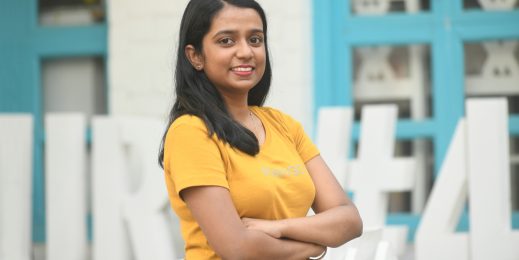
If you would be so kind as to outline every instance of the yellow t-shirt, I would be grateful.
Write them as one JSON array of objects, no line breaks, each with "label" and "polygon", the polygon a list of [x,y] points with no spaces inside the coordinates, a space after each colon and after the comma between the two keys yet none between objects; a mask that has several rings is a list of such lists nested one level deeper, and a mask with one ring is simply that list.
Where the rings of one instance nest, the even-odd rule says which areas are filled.
[{"label": "yellow t-shirt", "polygon": [[187,260],[220,259],[209,245],[202,231],[184,202],[179,196],[179,192],[186,188],[196,186],[220,186],[228,189],[239,216],[244,217],[273,220],[306,216],[315,196],[315,188],[304,163],[320,153],[305,133],[300,123],[289,116],[271,108],[261,107],[249,107],[262,122],[266,132],[265,141],[260,147],[260,152],[255,156],[251,156],[219,140],[214,134],[209,138],[206,126],[199,117],[188,115],[184,115],[176,119],[168,130],[164,147],[164,159],[165,177],[171,205],[180,219],[181,231],[184,240]]}]

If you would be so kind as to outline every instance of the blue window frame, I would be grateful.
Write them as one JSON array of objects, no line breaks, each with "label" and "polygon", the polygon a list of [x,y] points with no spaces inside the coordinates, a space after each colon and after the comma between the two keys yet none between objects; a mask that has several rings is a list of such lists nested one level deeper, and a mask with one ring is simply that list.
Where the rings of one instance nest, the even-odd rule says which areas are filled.
[{"label": "blue window frame", "polygon": [[33,160],[34,164],[33,179],[33,230],[32,237],[34,242],[45,242],[45,199],[44,188],[43,155],[44,134],[43,127],[43,109],[42,102],[43,98],[41,82],[41,60],[45,58],[53,58],[87,56],[100,56],[106,59],[107,53],[107,27],[106,23],[84,26],[51,27],[47,26],[43,27],[38,24],[38,0],[6,0],[0,2],[0,60],[1,64],[0,75],[0,113],[31,113],[34,118],[34,155]]},{"label": "blue window frame", "polygon": [[[503,11],[464,10],[462,0],[431,0],[431,11],[412,14],[400,13],[391,13],[381,16],[370,16],[352,15],[349,0],[313,0],[314,62],[314,89],[315,115],[319,108],[325,106],[353,106],[353,75],[352,52],[355,47],[371,45],[395,45],[422,44],[431,46],[432,67],[432,116],[424,120],[398,120],[396,135],[398,139],[430,138],[433,142],[436,174],[444,158],[457,122],[464,114],[465,89],[464,60],[464,43],[470,42],[508,39],[519,40],[519,10]],[[387,224],[407,224],[410,228],[410,239],[414,240],[414,234],[420,218],[419,214],[389,214]],[[509,123],[511,136],[519,136],[519,114],[511,114]],[[459,225],[460,230],[468,229],[468,219],[465,213]],[[513,228],[519,228],[519,212],[513,212]],[[353,138],[358,139],[360,125],[356,121],[353,131]]]}]

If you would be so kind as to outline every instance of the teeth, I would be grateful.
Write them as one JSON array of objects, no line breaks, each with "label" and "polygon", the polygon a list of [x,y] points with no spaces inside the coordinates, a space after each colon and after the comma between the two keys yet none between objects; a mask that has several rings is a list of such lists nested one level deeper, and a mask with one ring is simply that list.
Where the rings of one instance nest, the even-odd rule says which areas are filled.
[{"label": "teeth", "polygon": [[237,67],[232,69],[235,71],[242,72],[244,72],[252,71],[252,68],[250,67]]}]

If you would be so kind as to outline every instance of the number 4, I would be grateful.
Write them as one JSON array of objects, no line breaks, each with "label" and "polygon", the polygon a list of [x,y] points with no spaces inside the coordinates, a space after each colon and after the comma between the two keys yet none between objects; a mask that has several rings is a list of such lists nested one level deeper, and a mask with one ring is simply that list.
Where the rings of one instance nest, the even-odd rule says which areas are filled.
[{"label": "number 4", "polygon": [[[511,230],[510,180],[507,105],[505,99],[475,99],[467,101],[467,120],[460,120],[443,166],[423,215],[416,237],[416,245],[417,259],[421,260],[432,259],[454,259],[465,260],[469,259],[478,260],[499,258],[505,260],[517,259],[519,255],[519,232]],[[467,192],[467,187],[470,194],[469,198],[470,208],[470,231],[466,233],[454,233],[460,215]]]}]

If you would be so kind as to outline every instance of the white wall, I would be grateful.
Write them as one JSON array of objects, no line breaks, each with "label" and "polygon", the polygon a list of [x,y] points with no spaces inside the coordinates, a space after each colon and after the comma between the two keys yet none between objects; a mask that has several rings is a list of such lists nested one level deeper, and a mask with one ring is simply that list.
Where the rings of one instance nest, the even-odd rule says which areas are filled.
[{"label": "white wall", "polygon": [[[109,4],[109,59],[110,113],[116,115],[132,115],[166,117],[173,100],[173,77],[179,25],[187,0],[158,0],[151,2],[132,0],[110,0]],[[273,81],[272,90],[266,105],[280,109],[300,120],[307,130],[311,130],[312,122],[311,112],[312,108],[311,88],[312,84],[312,59],[311,46],[312,38],[310,0],[288,0],[284,1],[274,0],[258,0],[267,13],[269,25],[269,40],[273,69]]]}]

